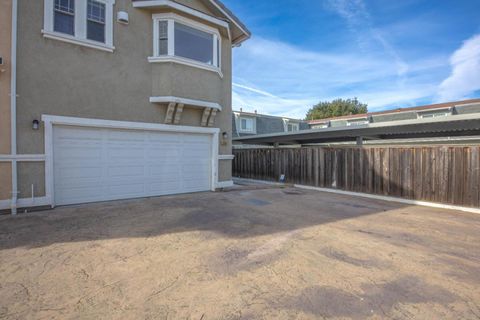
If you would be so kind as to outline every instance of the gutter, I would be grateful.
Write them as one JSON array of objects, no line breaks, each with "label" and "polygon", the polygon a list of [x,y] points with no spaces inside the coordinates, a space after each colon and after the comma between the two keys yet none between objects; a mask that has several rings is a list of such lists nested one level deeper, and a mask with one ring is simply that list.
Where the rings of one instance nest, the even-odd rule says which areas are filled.
[{"label": "gutter", "polygon": [[16,80],[17,74],[17,27],[18,3],[17,0],[12,0],[12,23],[11,46],[11,91],[10,95],[11,99],[11,151],[12,159],[11,163],[12,177],[12,188],[11,211],[12,215],[16,215],[17,213],[18,188],[17,171],[17,160],[16,155],[17,155],[16,116],[17,90],[16,86],[17,82]]}]

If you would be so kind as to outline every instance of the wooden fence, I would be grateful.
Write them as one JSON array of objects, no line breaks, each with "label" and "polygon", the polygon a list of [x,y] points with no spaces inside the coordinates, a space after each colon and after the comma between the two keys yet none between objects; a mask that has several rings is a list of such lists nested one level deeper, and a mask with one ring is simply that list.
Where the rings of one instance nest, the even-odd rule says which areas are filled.
[{"label": "wooden fence", "polygon": [[274,181],[278,181],[280,176],[284,173],[287,183],[291,183],[396,197],[472,207],[480,207],[480,146],[434,146],[427,147],[317,147],[282,149],[244,149],[234,150],[233,173],[235,177]]}]

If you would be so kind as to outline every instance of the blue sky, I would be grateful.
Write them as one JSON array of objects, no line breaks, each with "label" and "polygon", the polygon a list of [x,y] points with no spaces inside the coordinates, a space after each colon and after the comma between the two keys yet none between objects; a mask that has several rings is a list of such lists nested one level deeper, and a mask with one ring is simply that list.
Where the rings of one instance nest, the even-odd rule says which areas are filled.
[{"label": "blue sky", "polygon": [[476,97],[480,97],[480,0],[404,0],[400,1],[378,0],[223,0],[225,4],[249,27],[254,36],[239,48],[234,48],[233,99],[233,109],[256,110],[262,113],[303,118],[310,107],[320,101],[357,97],[361,101],[369,104],[369,111],[375,111]]}]

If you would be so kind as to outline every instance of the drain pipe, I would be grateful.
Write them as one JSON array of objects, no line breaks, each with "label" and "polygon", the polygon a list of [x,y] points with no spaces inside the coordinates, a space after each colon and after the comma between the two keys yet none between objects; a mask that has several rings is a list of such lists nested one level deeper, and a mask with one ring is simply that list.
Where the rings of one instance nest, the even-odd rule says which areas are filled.
[{"label": "drain pipe", "polygon": [[16,215],[17,213],[18,188],[17,173],[17,147],[16,124],[16,113],[17,91],[16,87],[17,81],[16,82],[17,70],[16,64],[17,56],[17,24],[18,2],[17,0],[12,0],[12,23],[11,46],[11,117],[11,155],[12,159],[11,163],[12,175],[12,188],[11,211],[12,215]]}]

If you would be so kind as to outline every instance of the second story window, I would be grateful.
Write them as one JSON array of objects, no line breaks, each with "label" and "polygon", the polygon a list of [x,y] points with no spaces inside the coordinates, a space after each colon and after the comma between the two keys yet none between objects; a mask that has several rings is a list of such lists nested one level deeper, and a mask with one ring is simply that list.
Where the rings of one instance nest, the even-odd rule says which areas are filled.
[{"label": "second story window", "polygon": [[114,52],[113,39],[113,11],[115,0],[43,0],[44,4],[44,23],[42,32],[45,38],[57,40],[72,44],[84,46],[110,52]]},{"label": "second story window", "polygon": [[54,25],[53,27],[55,32],[58,32],[74,36],[75,32],[75,0],[55,0],[54,7]]},{"label": "second story window", "polygon": [[172,61],[206,69],[216,71],[221,73],[220,69],[221,61],[221,44],[220,35],[217,29],[186,18],[175,14],[153,14],[154,49],[153,56],[149,58],[149,62],[155,62]]},{"label": "second story window", "polygon": [[87,9],[87,39],[104,43],[105,41],[105,4],[94,0],[88,0]]},{"label": "second story window", "polygon": [[175,31],[174,54],[177,56],[190,59],[211,65],[214,65],[214,35],[177,22],[174,25]]}]

